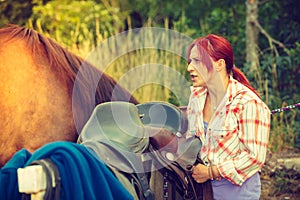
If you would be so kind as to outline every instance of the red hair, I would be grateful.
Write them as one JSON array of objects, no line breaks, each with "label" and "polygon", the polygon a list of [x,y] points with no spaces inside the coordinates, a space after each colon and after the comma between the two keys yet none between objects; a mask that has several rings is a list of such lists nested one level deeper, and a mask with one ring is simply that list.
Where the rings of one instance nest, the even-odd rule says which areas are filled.
[{"label": "red hair", "polygon": [[[250,83],[243,72],[237,68],[234,64],[234,60],[233,51],[231,46],[229,42],[223,37],[217,35],[211,34],[206,35],[208,36],[198,38],[195,40],[193,42],[190,46],[188,50],[188,59],[190,56],[191,50],[194,46],[198,46],[197,47],[199,54],[203,56],[202,59],[204,63],[211,63],[210,62],[208,56],[204,55],[208,55],[215,61],[216,61],[220,59],[224,59],[226,64],[226,70],[227,74],[233,73],[232,74],[233,78],[237,80],[241,83],[247,87],[252,91],[258,96],[260,97],[259,93],[250,85]],[[212,66],[213,65],[209,64],[205,66],[207,66],[208,71],[212,71]],[[190,60],[187,61],[190,63]]]}]

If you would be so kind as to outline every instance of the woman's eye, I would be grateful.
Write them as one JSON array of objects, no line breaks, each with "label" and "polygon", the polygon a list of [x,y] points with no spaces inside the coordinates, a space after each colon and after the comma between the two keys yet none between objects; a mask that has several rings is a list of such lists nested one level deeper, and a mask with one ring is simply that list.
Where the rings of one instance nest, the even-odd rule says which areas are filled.
[{"label": "woman's eye", "polygon": [[200,59],[193,59],[194,63],[200,63]]}]

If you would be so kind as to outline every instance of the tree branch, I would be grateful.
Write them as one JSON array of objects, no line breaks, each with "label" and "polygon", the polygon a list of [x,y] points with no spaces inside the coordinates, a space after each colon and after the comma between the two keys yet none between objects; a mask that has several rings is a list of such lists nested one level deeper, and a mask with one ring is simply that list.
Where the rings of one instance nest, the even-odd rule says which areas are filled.
[{"label": "tree branch", "polygon": [[276,40],[267,33],[267,32],[260,24],[257,20],[253,20],[253,24],[254,22],[256,26],[256,28],[257,26],[260,31],[268,40],[271,48],[273,48],[273,43],[278,45],[280,47],[286,50],[287,50],[287,49],[283,43],[277,40]]},{"label": "tree branch", "polygon": [[272,0],[262,0],[264,1],[260,1],[259,0],[258,5],[261,5],[270,1]]}]

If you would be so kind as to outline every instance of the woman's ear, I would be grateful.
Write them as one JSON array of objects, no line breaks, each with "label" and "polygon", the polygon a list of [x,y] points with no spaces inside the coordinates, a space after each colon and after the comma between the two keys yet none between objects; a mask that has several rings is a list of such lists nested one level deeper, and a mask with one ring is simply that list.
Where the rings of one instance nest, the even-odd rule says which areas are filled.
[{"label": "woman's ear", "polygon": [[224,59],[218,59],[220,60],[216,61],[216,70],[219,72],[223,70],[226,70],[226,64]]}]

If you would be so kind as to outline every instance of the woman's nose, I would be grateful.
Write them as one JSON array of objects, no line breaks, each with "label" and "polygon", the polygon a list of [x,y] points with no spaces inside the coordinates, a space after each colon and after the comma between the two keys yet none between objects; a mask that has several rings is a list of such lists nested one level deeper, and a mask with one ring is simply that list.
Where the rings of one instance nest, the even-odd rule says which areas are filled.
[{"label": "woman's nose", "polygon": [[188,72],[190,72],[194,71],[194,68],[192,64],[190,64],[192,63],[188,64],[187,69]]}]

